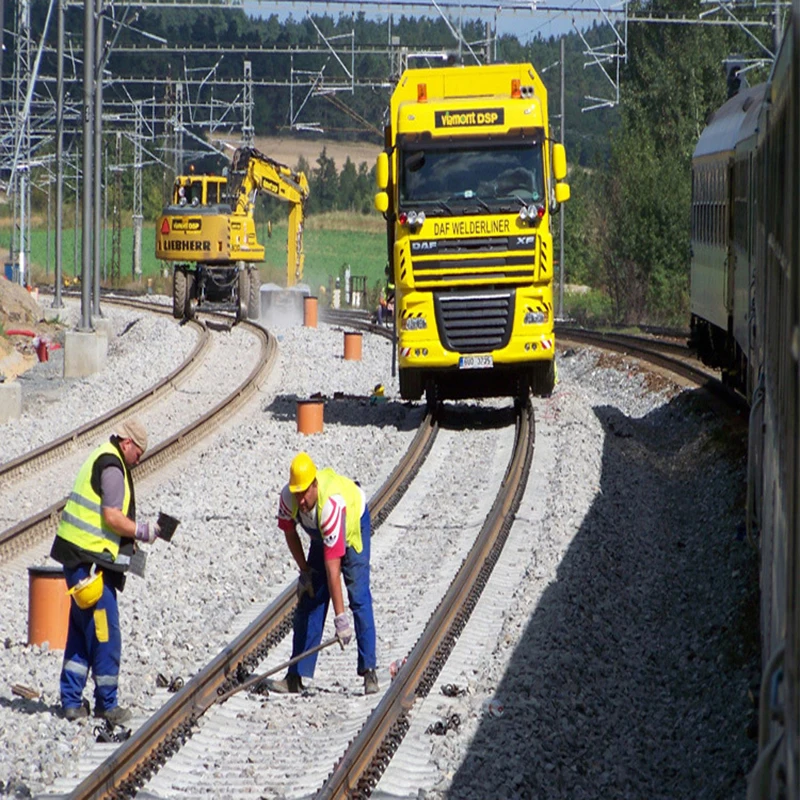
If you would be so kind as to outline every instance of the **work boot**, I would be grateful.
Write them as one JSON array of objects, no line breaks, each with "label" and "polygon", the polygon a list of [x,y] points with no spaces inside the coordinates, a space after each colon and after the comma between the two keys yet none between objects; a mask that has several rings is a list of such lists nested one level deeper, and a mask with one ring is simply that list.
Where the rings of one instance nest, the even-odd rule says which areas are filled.
[{"label": "work boot", "polygon": [[102,710],[98,708],[95,708],[94,716],[97,718],[102,718],[113,724],[122,724],[130,719],[132,715],[130,710],[119,706],[116,706],[109,709]]},{"label": "work boot", "polygon": [[364,690],[365,696],[379,692],[379,685],[375,668],[365,671],[364,678]]},{"label": "work boot", "polygon": [[63,708],[64,717],[69,721],[75,721],[89,717],[89,711],[88,702],[84,700],[84,703],[77,707],[67,707]]},{"label": "work boot", "polygon": [[301,677],[295,673],[288,673],[284,679],[278,680],[266,679],[261,685],[265,686],[268,691],[278,694],[297,693],[303,692],[305,688],[302,683]]}]

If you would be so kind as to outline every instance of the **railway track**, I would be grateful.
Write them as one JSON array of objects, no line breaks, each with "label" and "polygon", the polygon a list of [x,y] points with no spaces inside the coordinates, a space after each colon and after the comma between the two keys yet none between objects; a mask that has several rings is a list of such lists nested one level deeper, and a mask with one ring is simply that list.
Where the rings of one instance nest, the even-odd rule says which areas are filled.
[{"label": "railway track", "polygon": [[[153,403],[161,400],[185,382],[197,368],[209,349],[211,334],[208,328],[196,322],[190,322],[191,327],[197,331],[198,341],[187,359],[170,374],[150,388],[99,417],[40,447],[0,464],[0,478],[6,486],[29,475],[42,467],[60,460],[66,453],[82,448],[96,436],[113,430],[113,426],[127,416],[139,413]],[[151,313],[171,316],[165,308],[151,305],[146,308]],[[120,302],[117,304],[141,309],[143,305],[130,302]]]},{"label": "railway track", "polygon": [[[442,666],[441,645],[431,645],[424,649],[433,651],[435,661],[417,669],[414,665],[417,653],[428,633],[427,628],[395,681],[389,688],[362,728],[354,732],[354,747],[348,749],[336,764],[330,777],[319,791],[321,796],[368,796],[376,786],[393,753],[401,746],[403,735],[411,723],[409,714],[415,703],[426,696]],[[241,641],[242,651],[259,652],[259,645],[244,632],[219,656],[223,679],[206,694],[195,687],[189,692],[194,679],[166,705],[174,704],[171,733],[164,739],[150,738],[145,746],[149,751],[144,763],[121,782],[111,775],[95,796],[82,790],[85,781],[75,788],[72,797],[105,796],[114,797],[133,796],[181,747],[200,726],[205,732],[212,724],[202,725],[204,713],[213,706],[223,686],[234,686],[252,670],[256,662],[245,655],[241,662],[234,662],[233,646]],[[272,643],[259,653],[267,656],[288,628],[285,613],[282,622],[273,619],[272,627],[265,626],[261,646]],[[443,616],[453,609],[462,610],[473,601],[452,594],[452,587],[440,604]],[[183,695],[187,695],[189,713],[181,723],[176,709]],[[382,513],[382,520],[388,516],[388,503],[382,506],[376,496],[372,502],[375,517]],[[148,737],[152,720],[148,720],[129,741],[141,736]],[[286,600],[292,605],[292,591],[288,590],[274,602],[276,607]],[[236,717],[242,714],[241,705],[234,706],[232,701],[224,706]],[[127,743],[115,749],[112,759],[117,764]],[[368,742],[367,751],[356,753],[355,744],[362,741]],[[402,484],[408,485],[410,479],[399,477],[399,473],[391,478]],[[342,320],[348,327],[356,328],[359,321]],[[450,631],[463,623],[454,618],[450,624]],[[383,719],[372,731],[372,717]],[[504,510],[498,515],[507,521],[510,511]],[[393,707],[384,715],[386,704]],[[481,557],[477,556],[473,560],[478,563]],[[485,569],[487,556],[482,563]]]},{"label": "railway track", "polygon": [[[416,700],[426,696],[467,622],[501,551],[530,470],[533,448],[532,408],[518,409],[514,421],[514,443],[504,477],[492,505],[456,575],[408,656],[404,665],[337,764],[331,763],[332,775],[319,790],[320,797],[368,797],[400,743],[407,728],[408,715]],[[257,619],[92,774],[85,778],[72,792],[72,797],[131,797],[149,782],[201,725],[203,759],[207,762],[216,758],[207,737],[221,747],[214,737],[235,738],[240,718],[246,718],[247,697],[241,694],[213,711],[211,721],[200,721],[225,694],[247,678],[289,630],[294,600],[294,586],[289,586]],[[430,413],[425,418],[409,451],[370,503],[377,528],[387,516],[389,508],[399,501],[433,444],[438,425]],[[192,770],[184,764],[179,771]]]},{"label": "railway track", "polygon": [[674,377],[678,376],[686,380],[686,384],[703,388],[727,407],[739,413],[746,413],[748,406],[746,399],[721,381],[714,372],[700,364],[687,346],[668,339],[587,330],[585,329],[559,326],[557,333],[559,345],[564,346],[571,344],[585,344],[638,358]]},{"label": "railway track", "polygon": [[[226,648],[191,680],[104,763],[75,787],[70,796],[77,798],[119,798],[134,797],[138,791],[192,735],[199,718],[253,673],[257,666],[289,632],[296,600],[294,586],[290,585]],[[414,440],[394,471],[369,502],[374,525],[377,530],[391,508],[399,501],[423,463],[435,440],[438,426],[431,413],[425,416]]]},{"label": "railway track", "polygon": [[[167,397],[189,378],[200,364],[210,345],[210,333],[205,325],[195,324],[200,332],[198,343],[188,357],[177,369],[144,392],[89,423],[31,452],[0,465],[0,474],[5,486],[23,479],[30,480],[33,473],[61,460],[66,453],[75,451],[82,445],[112,430],[115,423],[124,417],[138,414]],[[211,409],[150,449],[134,469],[137,480],[151,475],[188,450],[216,429],[250,399],[265,380],[273,367],[277,352],[277,343],[265,328],[250,322],[241,324],[259,341],[259,351],[255,365],[245,379]],[[0,532],[0,565],[54,533],[60,513],[66,501],[66,496]],[[159,313],[166,313],[159,307],[130,300],[107,301]],[[228,319],[222,318],[223,324],[230,324]]]}]

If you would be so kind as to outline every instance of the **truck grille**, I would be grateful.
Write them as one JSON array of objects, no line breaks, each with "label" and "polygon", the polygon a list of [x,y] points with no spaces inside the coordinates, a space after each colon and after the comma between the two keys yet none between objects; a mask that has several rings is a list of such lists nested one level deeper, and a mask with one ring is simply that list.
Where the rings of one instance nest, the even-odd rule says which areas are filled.
[{"label": "truck grille", "polygon": [[448,349],[462,353],[472,353],[485,352],[504,347],[508,342],[512,326],[515,292],[511,291],[489,291],[477,293],[438,293],[434,295],[437,324],[441,334],[444,346]]},{"label": "truck grille", "polygon": [[506,237],[413,240],[411,244],[412,270],[416,288],[423,289],[467,281],[494,284],[501,282],[507,284],[526,285],[535,279],[535,249],[536,237],[533,233]]}]

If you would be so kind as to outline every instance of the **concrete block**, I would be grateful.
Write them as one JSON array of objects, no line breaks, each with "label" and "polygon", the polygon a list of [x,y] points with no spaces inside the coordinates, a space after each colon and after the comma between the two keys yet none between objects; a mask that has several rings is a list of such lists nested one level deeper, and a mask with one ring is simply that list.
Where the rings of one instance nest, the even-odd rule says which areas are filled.
[{"label": "concrete block", "polygon": [[260,322],[268,327],[272,325],[279,327],[286,327],[304,324],[304,298],[310,295],[310,288],[304,283],[287,289],[269,283],[261,285],[260,292]]},{"label": "concrete block", "polygon": [[43,306],[43,318],[48,322],[56,322],[65,318],[66,310],[65,308],[55,308],[51,306]]},{"label": "concrete block", "polygon": [[105,366],[108,348],[108,339],[105,333],[94,331],[67,331],[65,336],[64,351],[64,378],[78,378],[97,373]]},{"label": "concrete block", "polygon": [[21,385],[16,381],[0,383],[0,424],[8,422],[19,418],[21,414],[22,400],[22,396]]},{"label": "concrete block", "polygon": [[92,324],[95,330],[99,334],[104,334],[109,342],[115,335],[113,324],[109,318],[103,318],[93,317]]}]

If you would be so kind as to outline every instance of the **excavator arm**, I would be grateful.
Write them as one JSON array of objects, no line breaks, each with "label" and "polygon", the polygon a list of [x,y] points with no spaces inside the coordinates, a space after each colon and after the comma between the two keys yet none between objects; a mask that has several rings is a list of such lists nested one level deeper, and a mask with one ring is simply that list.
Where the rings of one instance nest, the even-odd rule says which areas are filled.
[{"label": "excavator arm", "polygon": [[264,193],[290,204],[288,241],[287,286],[291,287],[302,281],[304,265],[303,237],[304,205],[309,193],[309,185],[304,173],[295,171],[251,147],[241,147],[236,150],[233,156],[228,181],[229,197],[234,214],[252,216],[257,194]]}]

